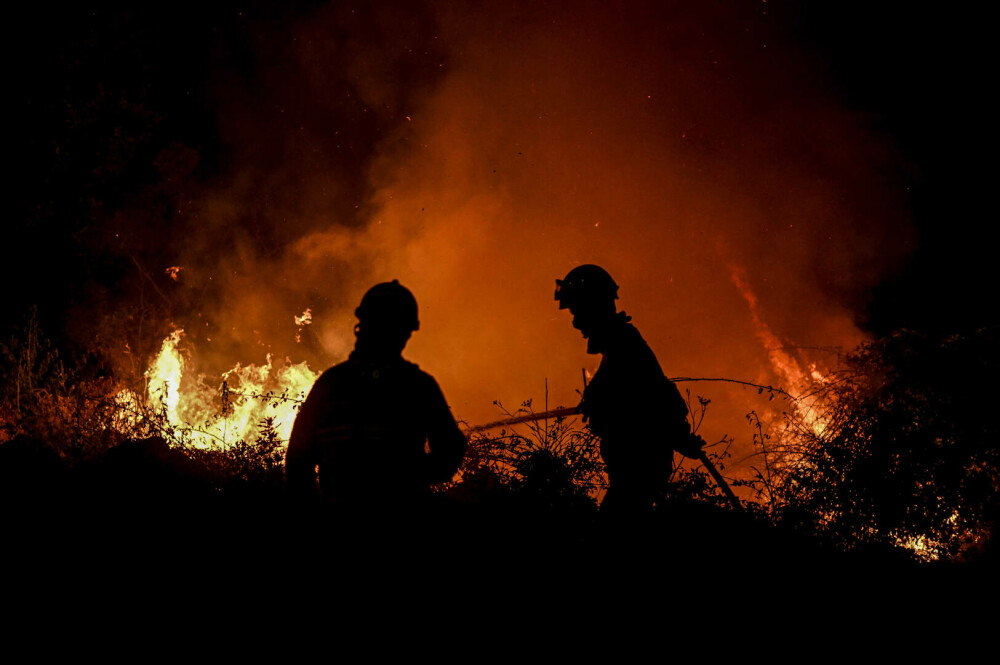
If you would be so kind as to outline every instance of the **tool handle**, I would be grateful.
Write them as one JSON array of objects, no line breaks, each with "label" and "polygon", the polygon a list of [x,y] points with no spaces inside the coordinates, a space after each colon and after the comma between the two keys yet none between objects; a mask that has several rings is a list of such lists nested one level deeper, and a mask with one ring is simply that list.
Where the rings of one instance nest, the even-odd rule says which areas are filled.
[{"label": "tool handle", "polygon": [[509,418],[471,427],[468,431],[472,433],[534,421],[578,415],[579,411],[577,407],[563,407],[539,413],[533,413]]},{"label": "tool handle", "polygon": [[741,503],[732,490],[729,485],[721,475],[709,459],[705,452],[702,450],[698,458],[709,472],[715,480],[717,484],[727,497],[735,509],[740,510],[742,509]]}]

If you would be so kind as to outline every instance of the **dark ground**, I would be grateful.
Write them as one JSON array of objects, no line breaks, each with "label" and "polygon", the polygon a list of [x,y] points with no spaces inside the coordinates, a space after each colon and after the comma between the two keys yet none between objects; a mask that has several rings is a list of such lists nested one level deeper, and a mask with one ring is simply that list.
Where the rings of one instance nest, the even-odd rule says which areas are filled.
[{"label": "dark ground", "polygon": [[246,595],[297,598],[330,589],[339,597],[371,600],[373,596],[407,594],[444,600],[472,611],[504,612],[537,611],[540,602],[555,613],[582,608],[632,607],[640,598],[652,613],[676,611],[676,598],[695,608],[726,612],[750,612],[788,608],[828,613],[872,611],[871,603],[907,608],[915,599],[929,611],[943,611],[936,598],[969,603],[996,572],[996,552],[983,553],[966,564],[918,564],[901,551],[874,549],[845,553],[796,532],[732,510],[686,502],[634,520],[614,520],[584,507],[569,507],[508,495],[485,495],[470,503],[443,499],[419,508],[350,512],[317,501],[292,502],[278,486],[231,485],[223,490],[175,452],[165,448],[158,455],[142,442],[115,447],[102,459],[70,469],[43,451],[16,466],[5,460],[3,537],[7,571],[31,593],[115,595],[141,593],[140,604],[179,594],[216,597],[222,602]]}]

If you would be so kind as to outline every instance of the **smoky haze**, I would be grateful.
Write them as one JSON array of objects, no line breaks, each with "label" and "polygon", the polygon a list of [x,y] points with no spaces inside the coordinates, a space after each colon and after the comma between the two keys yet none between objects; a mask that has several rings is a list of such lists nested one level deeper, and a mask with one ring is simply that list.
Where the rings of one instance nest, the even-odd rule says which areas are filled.
[{"label": "smoky haze", "polygon": [[[548,381],[550,407],[576,404],[584,370],[595,371],[598,362],[553,300],[554,280],[583,262],[604,266],[620,285],[620,303],[652,347],[669,377],[725,377],[793,388],[774,364],[776,349],[801,363],[826,362],[831,357],[802,347],[852,347],[864,338],[856,323],[871,288],[900,267],[912,236],[898,156],[865,115],[845,108],[830,89],[823,66],[800,50],[780,22],[760,13],[760,3],[621,4],[482,3],[430,9],[321,7],[279,20],[252,21],[239,37],[216,43],[208,87],[220,139],[216,179],[185,176],[203,156],[181,145],[160,153],[161,182],[188,183],[164,188],[185,220],[174,227],[155,270],[205,371],[261,360],[267,351],[322,368],[345,358],[353,343],[353,309],[369,285],[397,278],[417,295],[421,322],[404,355],[438,378],[456,416],[474,423],[498,418],[495,399],[512,408],[529,397],[540,410]],[[780,410],[757,393],[705,382],[680,386],[713,401],[702,433],[712,441],[726,432],[748,447],[747,411]],[[297,343],[294,317],[308,308],[314,320]],[[176,284],[158,273],[173,263],[184,267]]]}]

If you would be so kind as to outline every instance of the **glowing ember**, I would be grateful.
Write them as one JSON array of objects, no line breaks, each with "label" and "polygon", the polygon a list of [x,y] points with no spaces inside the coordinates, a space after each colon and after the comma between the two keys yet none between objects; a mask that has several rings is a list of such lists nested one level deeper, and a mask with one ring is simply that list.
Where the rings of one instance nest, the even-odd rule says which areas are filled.
[{"label": "glowing ember", "polygon": [[312,323],[312,317],[311,308],[307,308],[302,314],[303,315],[293,317],[296,325],[301,326],[306,326]]},{"label": "glowing ember", "polygon": [[301,334],[304,327],[310,325],[312,322],[312,317],[311,308],[307,308],[300,316],[294,316],[294,321],[298,328],[295,337],[297,343],[301,343]]},{"label": "glowing ember", "polygon": [[897,537],[896,540],[897,544],[911,551],[919,559],[925,561],[934,561],[939,559],[941,554],[941,548],[940,544],[925,536],[903,538]]},{"label": "glowing ember", "polygon": [[113,403],[114,407],[111,428],[122,433],[128,433],[136,431],[141,425],[142,404],[139,396],[130,390],[123,390],[114,397]]}]

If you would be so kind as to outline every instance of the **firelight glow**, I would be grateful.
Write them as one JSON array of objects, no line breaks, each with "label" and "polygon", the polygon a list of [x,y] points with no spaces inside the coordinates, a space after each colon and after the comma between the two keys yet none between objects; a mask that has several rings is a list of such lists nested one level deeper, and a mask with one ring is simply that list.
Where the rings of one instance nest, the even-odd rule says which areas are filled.
[{"label": "firelight glow", "polygon": [[[276,367],[269,353],[263,365],[236,365],[222,375],[222,386],[209,384],[204,375],[192,376],[189,361],[179,347],[184,333],[179,328],[165,339],[146,373],[147,389],[144,406],[149,413],[162,416],[169,427],[179,434],[178,438],[198,447],[224,447],[240,441],[252,442],[261,434],[261,423],[270,418],[278,437],[286,443],[290,435],[298,405],[305,399],[317,377],[305,362],[295,364],[288,362]],[[139,407],[138,399],[127,390],[117,396],[123,412]],[[136,424],[134,418],[121,421],[119,429]]]}]

